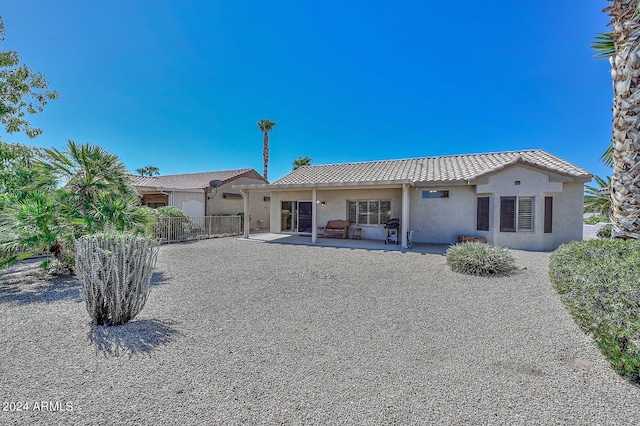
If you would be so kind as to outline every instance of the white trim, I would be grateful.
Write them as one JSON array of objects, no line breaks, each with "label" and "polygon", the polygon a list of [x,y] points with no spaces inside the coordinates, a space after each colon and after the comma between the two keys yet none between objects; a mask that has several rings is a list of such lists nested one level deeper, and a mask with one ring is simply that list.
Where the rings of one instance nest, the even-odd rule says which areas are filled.
[{"label": "white trim", "polygon": [[402,190],[402,218],[400,231],[401,233],[401,244],[402,248],[407,249],[407,232],[410,228],[410,188],[409,184],[404,184]]}]

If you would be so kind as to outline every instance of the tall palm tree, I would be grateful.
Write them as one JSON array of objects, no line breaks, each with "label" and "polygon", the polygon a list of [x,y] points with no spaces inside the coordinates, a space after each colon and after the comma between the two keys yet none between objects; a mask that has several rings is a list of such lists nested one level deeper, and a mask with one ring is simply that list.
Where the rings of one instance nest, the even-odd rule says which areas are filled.
[{"label": "tall palm tree", "polygon": [[[591,48],[595,51],[594,57],[599,60],[607,59],[608,61],[615,53],[615,44],[612,38],[612,32],[604,33],[597,34]],[[613,145],[609,145],[608,147],[601,156],[600,160],[608,167],[613,167]]]},{"label": "tall palm tree", "polygon": [[608,0],[612,3],[603,10],[611,17],[611,38],[614,42],[615,52],[610,59],[614,91],[612,151],[613,149],[613,173],[611,189],[613,237],[640,239],[640,166],[640,127],[638,121],[640,114],[640,62],[637,58],[637,53],[640,48],[640,13],[638,9],[638,0]]},{"label": "tall palm tree", "polygon": [[136,169],[136,172],[141,176],[150,176],[159,175],[159,168],[154,166],[148,165],[150,166],[144,166],[146,167]]},{"label": "tall palm tree", "polygon": [[260,129],[263,133],[263,160],[264,172],[263,174],[264,178],[268,180],[268,171],[269,149],[269,138],[268,133],[278,124],[267,119],[263,119],[257,122],[257,124]]},{"label": "tall palm tree", "polygon": [[292,162],[294,171],[298,169],[300,167],[307,165],[311,165],[312,161],[313,160],[309,157],[299,157],[299,158],[295,160]]}]

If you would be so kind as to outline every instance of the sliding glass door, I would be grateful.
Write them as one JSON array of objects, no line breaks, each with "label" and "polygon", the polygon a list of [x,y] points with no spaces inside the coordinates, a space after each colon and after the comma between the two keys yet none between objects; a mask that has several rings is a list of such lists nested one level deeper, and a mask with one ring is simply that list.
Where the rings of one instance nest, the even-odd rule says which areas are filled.
[{"label": "sliding glass door", "polygon": [[312,203],[309,201],[281,201],[281,232],[310,233],[312,232]]},{"label": "sliding glass door", "polygon": [[308,201],[298,201],[298,233],[312,233],[312,202]]}]

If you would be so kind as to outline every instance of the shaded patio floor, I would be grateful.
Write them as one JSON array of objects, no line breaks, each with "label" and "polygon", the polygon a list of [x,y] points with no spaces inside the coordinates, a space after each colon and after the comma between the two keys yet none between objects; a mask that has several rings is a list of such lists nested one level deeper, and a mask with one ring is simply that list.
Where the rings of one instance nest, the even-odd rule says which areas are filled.
[{"label": "shaded patio floor", "polygon": [[255,233],[250,235],[248,239],[242,237],[238,240],[269,243],[301,245],[340,248],[402,252],[410,252],[436,254],[444,254],[450,245],[443,244],[434,244],[414,243],[410,249],[403,249],[400,244],[385,244],[384,240],[358,239],[327,238],[321,237],[317,238],[317,243],[313,245],[311,236],[268,233]]}]

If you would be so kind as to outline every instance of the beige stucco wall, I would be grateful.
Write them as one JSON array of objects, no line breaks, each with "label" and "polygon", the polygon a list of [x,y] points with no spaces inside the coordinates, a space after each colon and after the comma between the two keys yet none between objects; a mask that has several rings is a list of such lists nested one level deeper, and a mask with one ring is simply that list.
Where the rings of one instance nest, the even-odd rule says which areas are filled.
[{"label": "beige stucco wall", "polygon": [[[418,242],[445,244],[457,242],[458,235],[473,235],[475,231],[475,195],[474,188],[470,186],[440,186],[425,188],[410,188],[410,222],[409,227],[402,227],[406,230],[414,230],[413,241]],[[424,190],[449,190],[449,198],[421,198]]]},{"label": "beige stucco wall", "polygon": [[[214,188],[209,195],[207,210],[209,215],[219,215],[230,214],[235,215],[244,211],[244,202],[242,198],[224,198],[223,193],[230,193],[241,194],[240,190],[232,188],[232,185],[246,185],[265,184],[262,180],[243,177],[234,180],[219,187],[217,193],[214,198],[215,190]],[[269,196],[270,192],[250,192],[250,225],[251,229],[264,228],[269,226],[269,200],[265,201],[264,198]]]},{"label": "beige stucco wall", "polygon": [[[485,236],[489,242],[516,249],[531,250],[552,250],[561,244],[572,241],[582,239],[582,225],[583,183],[553,182],[562,178],[552,175],[524,166],[515,166],[489,177],[486,182],[478,185],[477,192],[478,196],[490,196],[490,232],[475,232],[479,235]],[[535,197],[534,206],[534,230],[521,232],[500,232],[500,200],[501,196],[530,196]],[[544,196],[553,196],[553,226],[552,233],[544,233]],[[516,186],[516,180],[521,183]]]},{"label": "beige stucco wall", "polygon": [[281,201],[311,201],[312,197],[312,190],[301,190],[299,191],[271,191],[270,214],[270,224],[269,228],[271,233],[281,233]]},{"label": "beige stucco wall", "polygon": [[[450,185],[409,188],[410,224],[401,223],[403,232],[414,229],[413,240],[417,242],[447,244],[456,243],[459,235],[484,237],[488,242],[523,250],[553,250],[563,243],[582,239],[583,184],[566,182],[567,178],[526,166],[516,165],[484,178],[475,185]],[[347,200],[380,199],[391,199],[391,218],[402,218],[402,188],[382,188],[378,189],[317,189],[317,201],[325,202],[325,206],[317,205],[317,226],[324,226],[330,219],[347,219]],[[501,196],[534,196],[534,232],[500,232],[500,200]],[[270,232],[281,233],[281,201],[312,201],[312,189],[299,190],[272,191],[270,210]],[[476,231],[476,210],[478,196],[487,196],[490,200],[490,231]],[[544,196],[553,196],[553,233],[544,234]],[[384,239],[385,233],[383,226],[361,226],[363,239]],[[449,190],[449,198],[422,198],[422,190]]]},{"label": "beige stucco wall", "polygon": [[[317,200],[320,204],[316,204],[317,218],[317,226],[324,226],[330,220],[347,220],[347,200],[391,200],[391,218],[400,218],[401,210],[402,190],[398,188],[368,189],[330,189],[318,188],[317,193]],[[281,201],[312,201],[312,190],[302,190],[300,191],[272,191],[271,196],[271,217],[270,232],[281,233]],[[384,239],[385,233],[383,226],[365,225],[359,225],[362,230],[362,238],[371,239]],[[320,205],[324,202],[324,206]]]}]

